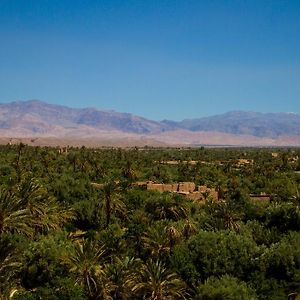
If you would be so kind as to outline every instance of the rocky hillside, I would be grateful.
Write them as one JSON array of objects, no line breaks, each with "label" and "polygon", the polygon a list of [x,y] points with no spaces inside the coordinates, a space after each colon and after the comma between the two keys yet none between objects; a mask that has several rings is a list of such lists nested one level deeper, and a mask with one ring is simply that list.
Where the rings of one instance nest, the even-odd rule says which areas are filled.
[{"label": "rocky hillside", "polygon": [[37,100],[26,101],[14,102],[0,105],[0,129],[11,129],[15,127],[26,129],[35,133],[45,133],[53,126],[59,126],[67,129],[70,128],[76,128],[83,125],[100,130],[116,130],[135,133],[144,134],[154,133],[162,131],[166,126],[158,122],[153,121],[127,113],[121,113],[113,111],[94,109],[96,108],[90,108],[78,109],[57,105],[48,104]]},{"label": "rocky hillside", "polygon": [[157,142],[177,145],[284,145],[300,145],[300,116],[292,113],[261,113],[236,111],[210,117],[184,120],[180,122],[170,121],[157,122],[131,114],[93,108],[76,109],[58,105],[49,104],[36,100],[0,104],[0,138],[12,138],[16,137],[27,138],[33,137],[67,139],[83,139],[111,141],[122,140],[122,142],[133,140],[137,143],[142,140],[146,145],[150,140],[152,145]]},{"label": "rocky hillside", "polygon": [[181,122],[177,123],[178,127],[192,131],[214,131],[235,134],[239,134],[252,135],[258,137],[269,137],[273,138],[284,135],[300,135],[300,116],[292,113],[260,113],[254,112],[234,111],[223,114],[199,119],[188,119]]}]

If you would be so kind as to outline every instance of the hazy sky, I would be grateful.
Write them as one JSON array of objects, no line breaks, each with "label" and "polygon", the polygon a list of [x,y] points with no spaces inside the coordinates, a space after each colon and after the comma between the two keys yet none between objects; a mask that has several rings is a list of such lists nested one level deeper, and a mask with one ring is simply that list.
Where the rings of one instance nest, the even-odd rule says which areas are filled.
[{"label": "hazy sky", "polygon": [[282,111],[300,113],[300,0],[222,0],[172,0],[119,0],[0,0],[0,102],[34,99],[76,107],[95,107],[133,113],[154,119],[181,119],[211,115],[233,110],[246,110],[275,112]]}]

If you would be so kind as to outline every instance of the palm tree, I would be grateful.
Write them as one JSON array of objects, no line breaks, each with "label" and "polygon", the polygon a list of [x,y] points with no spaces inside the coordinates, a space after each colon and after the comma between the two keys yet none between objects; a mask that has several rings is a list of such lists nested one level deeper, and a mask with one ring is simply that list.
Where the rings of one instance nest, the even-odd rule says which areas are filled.
[{"label": "palm tree", "polygon": [[110,279],[114,285],[114,289],[112,293],[113,299],[121,300],[122,299],[126,300],[127,299],[131,299],[132,297],[131,283],[133,282],[136,275],[141,266],[141,260],[131,257],[131,258],[127,256],[123,258],[115,257],[114,262],[108,266],[108,274]]},{"label": "palm tree", "polygon": [[122,169],[122,174],[126,179],[126,180],[130,182],[130,183],[137,179],[136,173],[132,166],[132,162],[130,160],[126,160]]},{"label": "palm tree", "polygon": [[26,203],[24,203],[23,199],[20,199],[13,193],[4,189],[0,190],[0,237],[4,233],[9,233],[7,232],[25,234],[23,235],[32,236],[33,232],[32,220],[29,209],[27,207]]},{"label": "palm tree", "polygon": [[170,251],[170,246],[166,232],[164,226],[161,226],[164,224],[157,223],[155,227],[153,226],[148,228],[147,232],[141,238],[144,249],[146,249],[151,256],[155,258],[161,257],[163,256]]},{"label": "palm tree", "polygon": [[177,299],[186,299],[185,296],[187,296],[186,287],[185,283],[183,282],[177,274],[172,272],[165,267],[160,261],[153,261],[151,258],[147,263],[143,265],[138,275],[135,279],[135,283],[133,284],[132,291],[139,295],[143,295],[143,299],[155,300],[170,299],[168,300]]},{"label": "palm tree", "polygon": [[72,212],[68,211],[56,204],[55,199],[49,196],[47,190],[42,187],[34,178],[29,180],[24,180],[9,189],[0,188],[0,298],[8,299],[11,291],[19,286],[15,275],[21,265],[20,258],[20,254],[15,252],[15,250],[6,239],[7,235],[13,233],[21,234],[32,238],[36,232],[43,232],[52,228],[56,229],[61,227],[66,221],[73,217]]},{"label": "palm tree", "polygon": [[207,209],[211,212],[210,213],[213,217],[213,223],[218,225],[222,228],[224,229],[228,229],[236,231],[238,231],[240,227],[239,221],[241,221],[243,217],[243,212],[237,207],[231,202],[233,201],[228,200],[227,202],[223,201],[216,203],[212,203],[212,202],[207,205]]},{"label": "palm tree", "polygon": [[181,197],[177,195],[174,195],[167,193],[162,194],[162,195],[151,198],[147,201],[145,209],[151,216],[153,220],[162,220],[164,219],[173,220],[175,221],[187,217],[188,212],[187,205],[183,201]]},{"label": "palm tree", "polygon": [[111,221],[111,218],[112,214],[120,214],[125,215],[124,212],[126,211],[126,207],[124,203],[120,198],[119,193],[118,195],[119,187],[119,182],[117,182],[113,180],[108,180],[102,187],[102,189],[104,193],[104,201],[101,201],[100,206],[100,208],[104,211],[106,220],[105,223],[105,228],[109,228],[108,227]]},{"label": "palm tree", "polygon": [[70,272],[74,274],[76,280],[75,282],[84,288],[89,298],[94,300],[103,299],[112,299],[110,293],[113,288],[113,286],[107,278],[106,274],[105,259],[105,254],[104,247],[99,245],[95,242],[87,241],[83,241],[83,243],[76,242],[74,250],[74,253],[64,259],[64,262],[70,267]]},{"label": "palm tree", "polygon": [[181,237],[181,232],[173,225],[169,226],[168,225],[165,229],[167,237],[168,237],[168,242],[171,249],[180,239]]},{"label": "palm tree", "polygon": [[9,299],[10,294],[19,287],[19,283],[15,275],[19,270],[21,266],[21,262],[19,258],[20,256],[16,252],[14,248],[5,238],[0,238],[0,299]]},{"label": "palm tree", "polygon": [[17,182],[20,182],[21,180],[22,173],[21,162],[22,150],[25,146],[26,145],[21,142],[20,141],[18,148],[18,152],[15,163],[13,164],[15,164],[15,168],[17,173]]},{"label": "palm tree", "polygon": [[181,232],[174,225],[166,224],[166,222],[157,222],[148,228],[147,232],[143,235],[141,239],[143,244],[144,249],[146,249],[151,256],[155,258],[162,258],[165,254],[169,253],[172,248],[180,241],[181,237]]},{"label": "palm tree", "polygon": [[16,233],[23,234],[30,237],[37,231],[44,231],[61,228],[63,224],[74,217],[72,211],[57,204],[54,198],[49,195],[47,190],[38,183],[36,179],[30,179],[28,180],[24,180],[9,190],[5,189],[0,189],[0,235],[4,233]]},{"label": "palm tree", "polygon": [[197,232],[197,230],[195,224],[188,219],[185,222],[185,223],[183,227],[182,234],[186,240],[190,238],[191,236]]}]

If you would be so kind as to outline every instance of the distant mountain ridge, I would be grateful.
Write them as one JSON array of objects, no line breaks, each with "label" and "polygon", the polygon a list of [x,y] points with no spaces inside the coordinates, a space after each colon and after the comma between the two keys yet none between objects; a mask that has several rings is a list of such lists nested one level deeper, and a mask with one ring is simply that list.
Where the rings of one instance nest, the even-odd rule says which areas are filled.
[{"label": "distant mountain ridge", "polygon": [[[160,122],[151,120],[131,114],[93,108],[72,108],[60,105],[50,104],[37,100],[29,100],[0,104],[0,136],[11,137],[28,137],[32,136],[68,138],[89,138],[105,136],[107,138],[113,137],[132,138],[148,138],[179,143],[184,140],[186,144],[194,144],[209,143],[209,137],[214,135],[213,141],[226,139],[233,140],[238,144],[237,139],[242,141],[242,144],[248,141],[258,143],[276,144],[279,138],[288,144],[300,138],[300,115],[289,113],[265,113],[238,111],[234,111],[218,115],[196,119],[187,119],[179,122],[166,120]],[[220,137],[215,139],[216,135]]]},{"label": "distant mountain ridge", "polygon": [[149,133],[160,132],[163,126],[158,122],[153,121],[127,113],[121,113],[113,111],[101,110],[94,108],[85,108],[81,109],[77,108],[70,108],[65,106],[50,104],[37,100],[30,100],[28,101],[19,101],[0,105],[0,128],[4,129],[8,129],[14,126],[22,126],[27,129],[32,130],[35,132],[44,132],[45,128],[57,125],[67,128],[75,128],[81,125],[84,125],[103,130],[119,130],[121,131],[145,134]]},{"label": "distant mountain ridge", "polygon": [[277,137],[283,135],[300,135],[300,115],[292,113],[264,113],[240,111],[232,111],[224,114],[197,119],[187,119],[179,122],[178,127],[193,131],[215,131],[234,134],[245,134],[260,137]]}]

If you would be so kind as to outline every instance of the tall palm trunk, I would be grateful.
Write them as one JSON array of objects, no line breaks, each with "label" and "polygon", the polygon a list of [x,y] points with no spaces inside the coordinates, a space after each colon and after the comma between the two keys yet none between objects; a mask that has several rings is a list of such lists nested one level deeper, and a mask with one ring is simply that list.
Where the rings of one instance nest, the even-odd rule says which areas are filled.
[{"label": "tall palm trunk", "polygon": [[110,223],[111,215],[111,192],[108,188],[105,192],[105,196],[106,204],[105,202],[106,210],[106,227],[107,229]]}]

